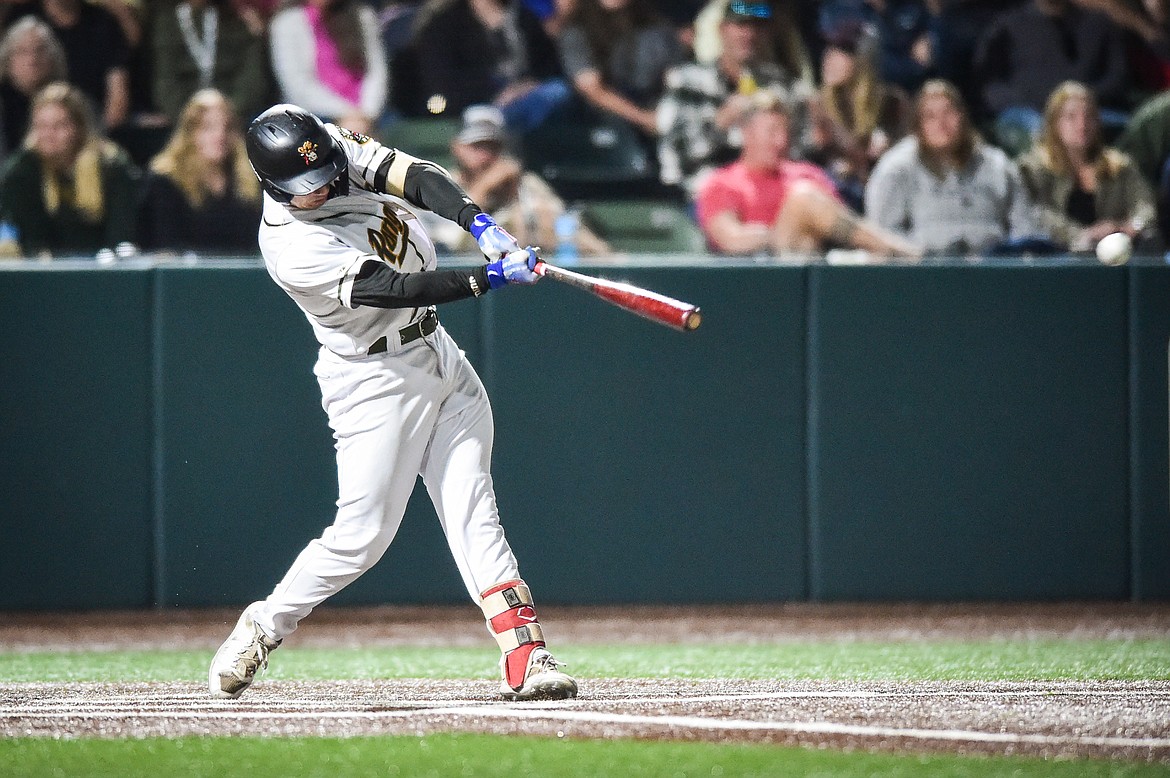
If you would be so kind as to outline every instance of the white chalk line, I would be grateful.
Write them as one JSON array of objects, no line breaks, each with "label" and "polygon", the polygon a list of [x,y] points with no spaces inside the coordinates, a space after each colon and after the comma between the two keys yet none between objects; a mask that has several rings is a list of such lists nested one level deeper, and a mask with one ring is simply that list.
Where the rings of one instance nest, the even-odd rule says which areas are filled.
[{"label": "white chalk line", "polygon": [[219,719],[244,720],[361,720],[370,721],[425,716],[438,716],[528,719],[582,723],[639,725],[666,728],[842,735],[866,738],[890,738],[1055,746],[1084,746],[1157,749],[1170,748],[1170,738],[1132,738],[1101,736],[1073,736],[984,732],[969,730],[906,728],[844,724],[828,722],[778,722],[720,719],[692,716],[656,716],[586,711],[481,706],[381,711],[357,711],[285,712],[233,711],[173,712],[156,711],[87,713],[82,712],[24,713],[23,718],[50,720],[73,720],[94,717],[106,719],[135,720],[163,718],[173,721]]},{"label": "white chalk line", "polygon": [[[690,695],[629,696],[582,698],[576,703],[617,704],[677,704],[681,705],[724,702],[813,699],[873,699],[966,698],[971,700],[1025,698],[1080,698],[1086,696],[1170,701],[1170,690],[1120,690],[1060,689],[999,690],[938,690],[910,691],[888,690],[827,690],[783,691]],[[39,700],[17,705],[0,705],[0,715],[18,715],[25,712],[90,709],[96,711],[123,708],[131,711],[154,707],[162,708],[188,702],[206,706],[220,705],[236,711],[240,705],[259,705],[318,708],[332,705],[327,699],[281,697],[274,699],[251,697],[242,702],[217,701],[204,692],[152,696],[128,695],[107,696],[96,699],[89,697],[65,697],[48,700]],[[369,698],[369,705],[392,705],[405,708],[426,708],[482,705],[482,700],[433,699],[429,700],[399,700],[391,697],[383,700]],[[531,702],[522,704],[527,707],[564,706],[564,702]],[[348,700],[337,705],[354,704]]]},{"label": "white chalk line", "polygon": [[[948,697],[968,699],[1102,696],[1165,699],[1170,703],[1170,693],[1147,690],[1030,690],[937,690],[917,692],[866,690],[842,691],[784,691],[678,696],[600,698],[565,702],[484,704],[478,701],[428,700],[386,700],[395,710],[329,710],[277,712],[237,708],[240,703],[214,701],[201,694],[180,694],[154,698],[125,695],[98,700],[73,698],[0,706],[0,717],[65,721],[90,718],[129,720],[159,719],[178,720],[220,719],[257,720],[387,720],[423,716],[439,716],[534,719],[554,721],[609,724],[633,724],[657,727],[736,731],[768,731],[801,734],[830,734],[874,738],[892,738],[1057,746],[1066,745],[1129,748],[1170,748],[1170,738],[1138,738],[981,732],[973,730],[904,728],[820,722],[760,721],[678,715],[646,715],[577,710],[566,706],[588,703],[613,704],[624,703],[685,704],[803,699],[855,699]],[[251,705],[318,707],[329,704],[325,700],[282,698],[274,700],[256,699]],[[170,707],[179,702],[193,702],[206,707],[200,711],[175,711]]]}]

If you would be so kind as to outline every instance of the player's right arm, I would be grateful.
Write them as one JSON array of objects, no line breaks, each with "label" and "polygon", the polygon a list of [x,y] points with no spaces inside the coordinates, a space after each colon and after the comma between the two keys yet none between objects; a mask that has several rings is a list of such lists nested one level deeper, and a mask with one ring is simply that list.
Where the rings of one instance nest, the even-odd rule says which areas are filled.
[{"label": "player's right arm", "polygon": [[363,186],[369,190],[401,197],[411,204],[431,211],[458,224],[473,235],[488,260],[498,260],[521,248],[516,240],[479,207],[441,166],[412,156],[400,150],[387,147],[368,138],[342,130],[340,134],[346,143],[353,170]]},{"label": "player's right arm", "polygon": [[457,223],[472,234],[489,260],[488,264],[469,272],[452,270],[423,273],[403,273],[371,257],[362,264],[352,282],[357,292],[355,303],[379,307],[419,307],[476,296],[509,283],[532,284],[540,279],[532,270],[538,258],[535,248],[521,249],[516,240],[477,205],[441,166],[382,145],[366,137],[343,131],[340,135],[350,144],[348,150],[354,171],[367,189],[399,197]]}]

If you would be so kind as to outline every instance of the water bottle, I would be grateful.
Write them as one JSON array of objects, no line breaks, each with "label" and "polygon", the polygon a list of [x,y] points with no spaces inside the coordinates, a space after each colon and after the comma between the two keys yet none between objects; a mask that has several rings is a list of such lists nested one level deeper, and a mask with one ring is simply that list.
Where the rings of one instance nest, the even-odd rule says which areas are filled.
[{"label": "water bottle", "polygon": [[557,260],[560,264],[567,265],[576,263],[579,258],[579,248],[577,242],[577,237],[580,225],[580,215],[576,209],[569,209],[558,216],[553,224],[557,243],[555,253]]},{"label": "water bottle", "polygon": [[22,256],[22,251],[19,242],[19,232],[16,226],[8,221],[0,221],[0,258],[18,258]]}]

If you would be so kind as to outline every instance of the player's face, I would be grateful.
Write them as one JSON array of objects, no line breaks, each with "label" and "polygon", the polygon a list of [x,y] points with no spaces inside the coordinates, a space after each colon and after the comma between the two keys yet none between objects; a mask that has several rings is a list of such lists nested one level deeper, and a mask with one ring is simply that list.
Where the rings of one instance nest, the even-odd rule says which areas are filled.
[{"label": "player's face", "polygon": [[37,108],[31,120],[31,129],[34,139],[34,148],[43,159],[65,166],[71,164],[78,149],[80,133],[64,107],[55,103],[46,103]]},{"label": "player's face", "polygon": [[925,98],[921,107],[920,124],[923,143],[930,149],[941,152],[946,152],[957,147],[959,142],[962,123],[962,115],[949,98],[943,95],[932,95]]},{"label": "player's face", "polygon": [[323,205],[329,199],[329,192],[331,184],[327,184],[310,193],[305,195],[299,195],[292,197],[289,204],[295,208],[309,210],[317,208]]},{"label": "player's face", "polygon": [[220,165],[228,158],[231,149],[232,133],[230,117],[224,107],[216,105],[205,110],[195,130],[193,139],[196,151],[200,159],[212,164]]},{"label": "player's face", "polygon": [[1072,151],[1083,151],[1088,148],[1095,138],[1097,131],[1097,121],[1086,99],[1079,97],[1072,97],[1065,101],[1056,118],[1056,132],[1061,143],[1068,149]]}]

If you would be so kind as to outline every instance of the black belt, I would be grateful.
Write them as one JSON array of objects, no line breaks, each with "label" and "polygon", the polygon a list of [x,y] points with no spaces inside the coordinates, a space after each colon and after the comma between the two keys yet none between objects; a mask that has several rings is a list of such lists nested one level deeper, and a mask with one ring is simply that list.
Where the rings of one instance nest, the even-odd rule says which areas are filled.
[{"label": "black belt", "polygon": [[[417,321],[399,330],[400,345],[405,345],[417,339],[434,333],[438,326],[438,318],[435,309],[430,309]],[[387,336],[382,336],[374,342],[368,350],[368,356],[387,352]]]}]

